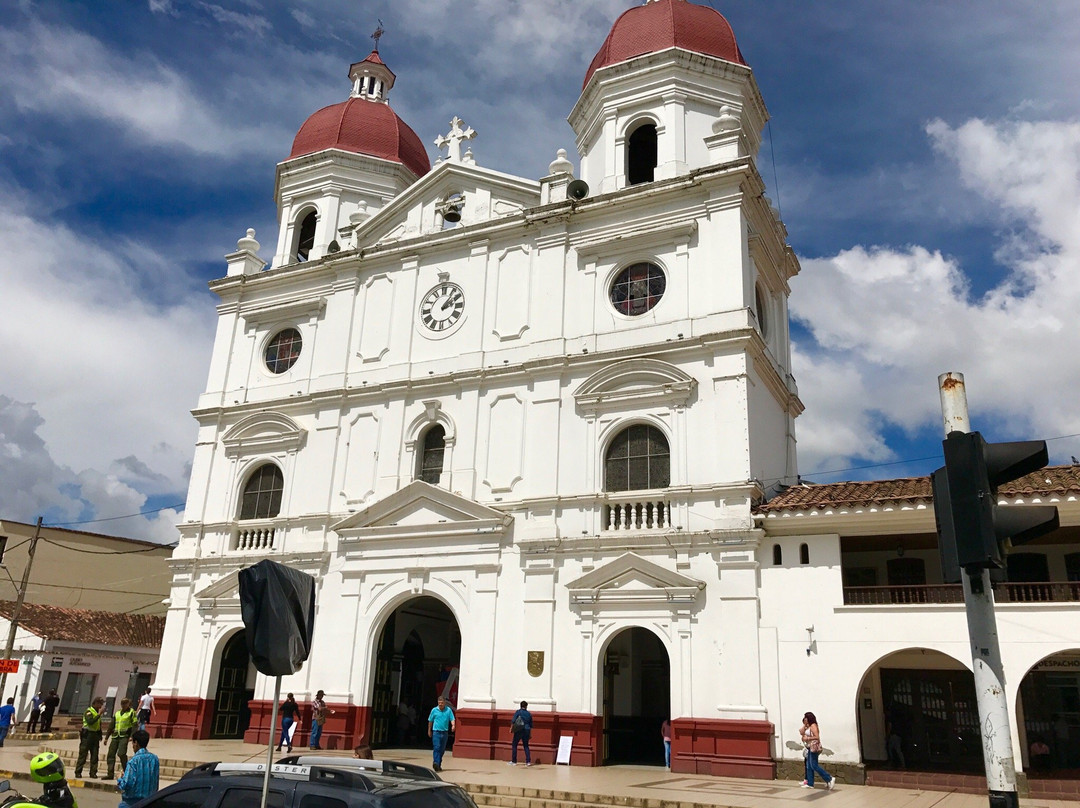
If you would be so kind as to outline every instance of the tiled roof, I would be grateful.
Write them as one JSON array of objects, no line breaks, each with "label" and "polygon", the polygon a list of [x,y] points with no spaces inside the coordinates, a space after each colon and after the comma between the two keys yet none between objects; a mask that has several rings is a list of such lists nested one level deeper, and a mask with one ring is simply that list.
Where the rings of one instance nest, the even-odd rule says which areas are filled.
[{"label": "tiled roof", "polygon": [[355,97],[316,111],[305,121],[295,138],[289,159],[329,149],[336,149],[373,156],[404,164],[417,178],[430,171],[430,161],[426,151],[418,136],[386,103],[366,98]]},{"label": "tiled roof", "polygon": [[[773,513],[783,511],[803,511],[845,507],[872,506],[933,501],[930,477],[918,477],[882,480],[844,482],[816,485],[793,485],[756,509],[761,513]],[[1048,467],[1001,486],[998,490],[999,497],[1008,499],[1075,495],[1080,493],[1080,465]]]},{"label": "tiled roof", "polygon": [[583,84],[583,89],[597,70],[610,65],[626,61],[639,56],[675,47],[745,65],[746,61],[738,48],[732,28],[726,19],[714,9],[683,0],[660,0],[630,8],[617,19],[600,49],[594,57],[587,71]]},{"label": "tiled roof", "polygon": [[[164,616],[136,614],[120,614],[102,611],[66,608],[40,604],[24,603],[19,614],[19,626],[40,637],[52,640],[68,641],[99,645],[156,648],[160,648],[165,622]],[[10,601],[0,601],[0,616],[9,620],[14,611],[14,603]]]}]

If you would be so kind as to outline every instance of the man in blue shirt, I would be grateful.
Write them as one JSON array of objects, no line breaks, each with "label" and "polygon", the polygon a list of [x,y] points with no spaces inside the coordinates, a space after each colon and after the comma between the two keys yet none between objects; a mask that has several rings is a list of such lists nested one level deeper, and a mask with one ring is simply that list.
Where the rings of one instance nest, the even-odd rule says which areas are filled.
[{"label": "man in blue shirt", "polygon": [[6,704],[0,708],[0,747],[4,747],[4,741],[10,730],[14,724],[15,709],[14,704],[14,697],[9,697]]},{"label": "man in blue shirt", "polygon": [[131,742],[134,752],[117,783],[122,796],[119,808],[126,808],[156,792],[159,786],[159,758],[147,750],[150,737],[146,730],[140,729],[131,733]]},{"label": "man in blue shirt", "polygon": [[446,747],[449,733],[455,730],[456,724],[453,711],[448,705],[445,696],[439,696],[437,706],[431,710],[428,719],[428,733],[433,743],[433,767],[436,772],[442,772],[441,764]]}]

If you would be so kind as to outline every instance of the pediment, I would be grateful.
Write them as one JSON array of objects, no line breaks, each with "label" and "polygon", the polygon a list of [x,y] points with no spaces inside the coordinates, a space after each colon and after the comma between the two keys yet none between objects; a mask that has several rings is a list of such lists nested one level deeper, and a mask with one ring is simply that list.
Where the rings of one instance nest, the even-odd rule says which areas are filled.
[{"label": "pediment", "polygon": [[232,571],[194,594],[195,599],[202,603],[206,604],[222,600],[239,600],[239,594],[238,571]]},{"label": "pediment", "polygon": [[510,515],[417,479],[396,492],[331,526],[343,539],[427,538],[505,533],[513,520]]},{"label": "pediment", "polygon": [[461,227],[515,215],[528,208],[537,206],[540,201],[540,187],[538,182],[518,177],[467,163],[442,162],[357,228],[354,245],[359,248],[437,234],[451,234],[455,228],[445,230],[437,213],[455,195],[461,195]]},{"label": "pediment", "polygon": [[623,360],[603,368],[592,375],[581,384],[573,394],[578,407],[587,412],[595,412],[630,404],[634,406],[644,406],[665,403],[669,405],[685,405],[696,388],[696,380],[678,367],[660,360],[647,358]]},{"label": "pediment", "polygon": [[227,456],[262,454],[277,451],[295,451],[301,447],[307,432],[292,419],[280,413],[262,412],[245,417],[226,432],[221,438]]},{"label": "pediment", "polygon": [[690,602],[695,601],[705,587],[705,583],[660,565],[629,552],[567,584],[572,603],[654,603]]}]

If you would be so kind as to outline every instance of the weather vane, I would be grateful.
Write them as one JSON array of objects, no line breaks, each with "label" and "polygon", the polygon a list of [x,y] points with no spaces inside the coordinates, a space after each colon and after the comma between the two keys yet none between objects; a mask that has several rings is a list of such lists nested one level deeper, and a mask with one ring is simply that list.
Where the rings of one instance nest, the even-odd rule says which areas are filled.
[{"label": "weather vane", "polygon": [[378,53],[379,46],[379,42],[380,38],[384,35],[385,31],[382,25],[381,18],[378,21],[378,26],[374,33],[371,36],[375,43],[374,50]]}]

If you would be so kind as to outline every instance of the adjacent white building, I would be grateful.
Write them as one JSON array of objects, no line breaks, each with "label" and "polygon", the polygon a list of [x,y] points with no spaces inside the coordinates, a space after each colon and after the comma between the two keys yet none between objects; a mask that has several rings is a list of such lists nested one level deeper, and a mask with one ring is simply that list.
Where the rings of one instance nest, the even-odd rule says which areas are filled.
[{"label": "adjacent white building", "polygon": [[[842,488],[798,486],[794,422],[802,409],[791,367],[786,299],[799,266],[756,166],[766,108],[729,25],[717,11],[683,0],[656,0],[623,13],[592,62],[569,120],[577,136],[575,163],[561,150],[541,179],[518,178],[481,166],[483,122],[452,120],[433,167],[422,142],[389,105],[394,76],[377,51],[350,67],[347,99],[311,115],[277,170],[278,232],[273,262],[265,266],[253,230],[240,240],[214,290],[222,301],[207,387],[194,412],[199,432],[155,691],[175,736],[267,738],[272,683],[255,675],[243,643],[235,574],[265,557],[317,577],[316,641],[308,664],[282,684],[302,701],[321,688],[334,708],[323,742],[345,748],[364,735],[376,744],[409,742],[408,705],[424,717],[439,691],[452,694],[458,718],[454,755],[509,757],[509,714],[523,698],[536,718],[532,747],[549,760],[561,736],[572,735],[574,764],[662,760],[659,723],[674,720],[674,770],[767,777],[802,758],[792,743],[803,710],[819,713],[833,760],[860,777],[861,763],[885,758],[883,692],[903,698],[892,670],[964,670],[966,646],[962,605],[936,602],[933,520],[929,497],[891,497],[889,480],[848,502]],[[1012,672],[1055,658],[1080,643],[1080,611],[1072,602],[1016,603],[1018,631],[1035,631],[1040,639],[1009,659]],[[1077,476],[1062,470],[1063,523],[1076,525]],[[895,554],[924,561],[922,582],[893,580]],[[1051,579],[1064,581],[1064,550],[1057,549]]]}]

